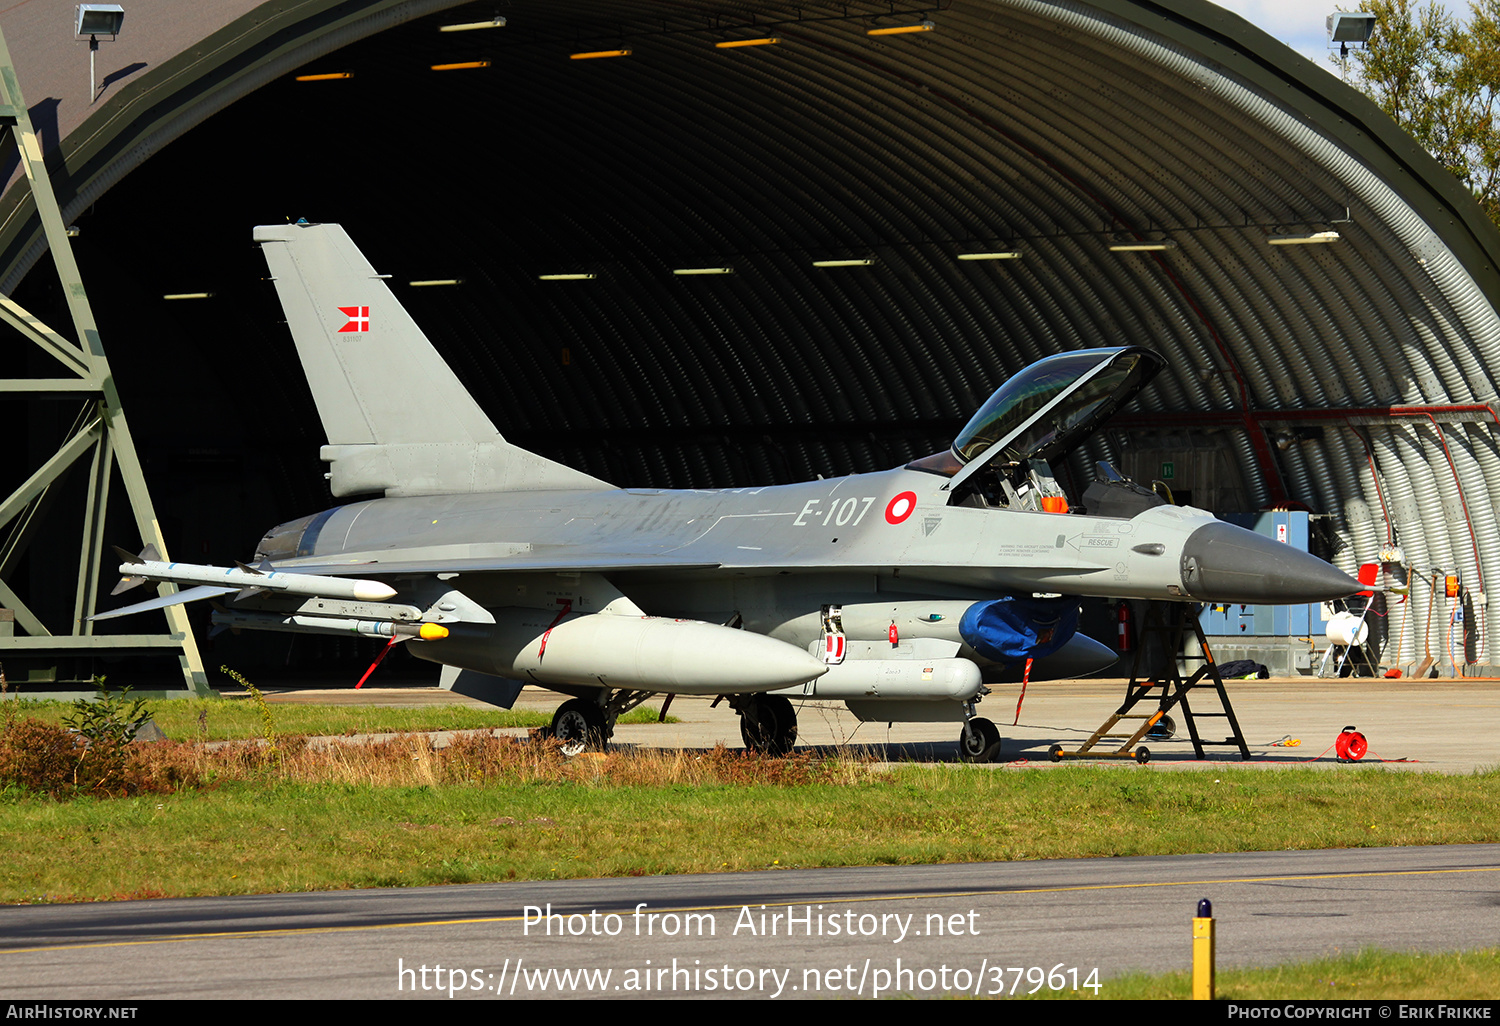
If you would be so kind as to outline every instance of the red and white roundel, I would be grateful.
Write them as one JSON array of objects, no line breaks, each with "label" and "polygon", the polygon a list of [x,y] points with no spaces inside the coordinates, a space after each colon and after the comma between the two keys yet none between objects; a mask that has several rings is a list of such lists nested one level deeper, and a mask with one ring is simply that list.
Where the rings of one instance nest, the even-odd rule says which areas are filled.
[{"label": "red and white roundel", "polygon": [[885,518],[889,524],[896,525],[902,523],[909,517],[916,507],[916,495],[910,491],[905,491],[897,495],[890,501],[885,510]]}]

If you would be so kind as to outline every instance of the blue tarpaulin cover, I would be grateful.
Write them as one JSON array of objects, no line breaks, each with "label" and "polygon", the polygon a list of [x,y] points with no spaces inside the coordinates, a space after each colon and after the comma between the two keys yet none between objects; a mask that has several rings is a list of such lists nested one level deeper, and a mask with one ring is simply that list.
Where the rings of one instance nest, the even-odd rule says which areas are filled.
[{"label": "blue tarpaulin cover", "polygon": [[1011,662],[1050,655],[1065,645],[1078,629],[1080,606],[1076,597],[1048,599],[1013,596],[971,605],[962,616],[959,627],[961,636],[980,656],[999,662]]}]

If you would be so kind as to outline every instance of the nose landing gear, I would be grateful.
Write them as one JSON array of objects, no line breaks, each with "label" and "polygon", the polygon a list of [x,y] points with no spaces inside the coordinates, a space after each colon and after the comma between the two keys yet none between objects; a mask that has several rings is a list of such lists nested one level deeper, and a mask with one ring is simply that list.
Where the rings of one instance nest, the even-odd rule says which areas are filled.
[{"label": "nose landing gear", "polygon": [[997,727],[987,718],[972,716],[966,722],[958,740],[958,756],[960,761],[968,763],[990,763],[998,760],[1001,747],[1001,738]]}]

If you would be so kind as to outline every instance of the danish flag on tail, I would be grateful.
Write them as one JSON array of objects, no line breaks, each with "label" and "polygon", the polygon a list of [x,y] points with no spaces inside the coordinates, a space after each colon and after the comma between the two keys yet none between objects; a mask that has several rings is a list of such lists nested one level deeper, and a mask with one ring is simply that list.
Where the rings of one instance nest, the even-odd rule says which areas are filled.
[{"label": "danish flag on tail", "polygon": [[339,333],[352,332],[368,332],[370,328],[370,308],[366,306],[355,306],[351,307],[338,307],[339,311],[348,318],[348,322],[338,329]]}]

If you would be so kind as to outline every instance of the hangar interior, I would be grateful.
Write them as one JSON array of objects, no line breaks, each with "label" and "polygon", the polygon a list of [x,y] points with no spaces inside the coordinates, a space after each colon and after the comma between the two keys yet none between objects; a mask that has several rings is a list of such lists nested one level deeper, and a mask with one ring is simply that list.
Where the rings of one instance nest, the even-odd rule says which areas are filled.
[{"label": "hangar interior", "polygon": [[[1099,459],[1215,514],[1306,513],[1308,546],[1349,573],[1376,562],[1410,595],[1388,595],[1375,632],[1381,665],[1448,675],[1491,675],[1500,628],[1487,609],[1487,581],[1498,572],[1497,234],[1462,187],[1361,95],[1232,14],[1200,0],[947,0],[943,3],[517,0],[500,3],[279,1],[206,6],[204,35],[151,61],[132,56],[130,27],[103,51],[126,73],[91,105],[74,96],[27,97],[54,122],[48,162],[166,533],[179,558],[224,564],[247,556],[266,526],[333,504],[317,456],[322,432],[249,228],[301,217],[344,224],[510,441],[621,486],[739,487],[882,469],[943,449],[993,389],[1032,360],[1063,350],[1136,343],[1161,351],[1168,365],[1138,400],[1068,462],[1065,487],[1080,495]],[[77,547],[67,511],[75,480],[52,496],[56,515],[6,529],[0,573],[39,610],[64,620],[71,598],[48,553]],[[53,325],[67,323],[32,208],[14,183],[0,202],[0,288]],[[349,668],[354,641],[223,638],[206,663]],[[1221,659],[1247,653],[1281,671],[1307,672],[1311,634],[1279,637],[1248,611],[1221,610]],[[29,467],[55,451],[77,409],[10,396]],[[10,47],[39,59],[53,42],[11,36]],[[30,353],[16,377],[51,374],[45,355]],[[110,534],[133,546],[127,517]],[[1091,634],[1113,638],[1100,609]],[[166,0],[131,5],[142,19]]]}]

